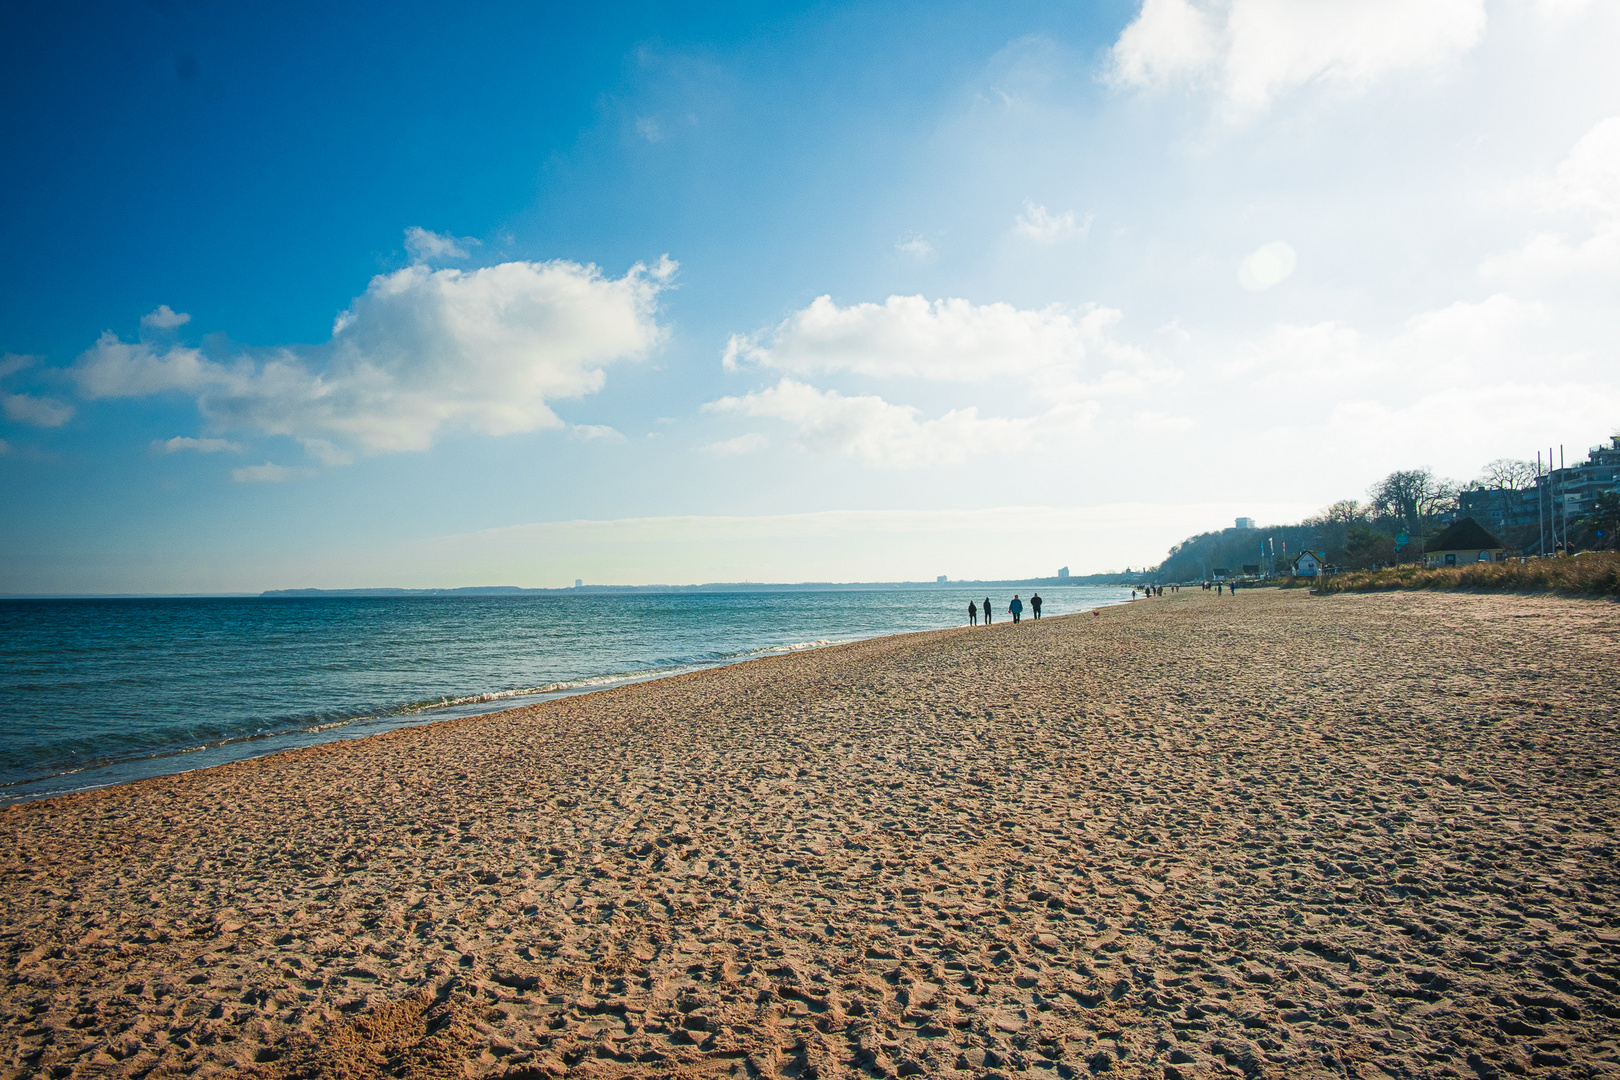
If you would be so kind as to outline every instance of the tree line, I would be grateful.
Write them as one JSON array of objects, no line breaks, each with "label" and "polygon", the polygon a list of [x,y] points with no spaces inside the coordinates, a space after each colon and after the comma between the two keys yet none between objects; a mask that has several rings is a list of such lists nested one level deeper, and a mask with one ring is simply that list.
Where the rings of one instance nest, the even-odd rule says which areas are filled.
[{"label": "tree line", "polygon": [[[1208,579],[1219,569],[1238,575],[1244,567],[1258,565],[1268,570],[1274,556],[1277,573],[1284,573],[1301,551],[1325,552],[1326,562],[1350,569],[1364,569],[1422,558],[1426,541],[1440,533],[1458,509],[1459,496],[1472,489],[1500,493],[1504,515],[1515,492],[1535,487],[1538,466],[1532,462],[1502,457],[1485,465],[1476,481],[1464,482],[1438,477],[1428,468],[1395,470],[1369,487],[1366,500],[1343,499],[1296,524],[1253,529],[1231,528],[1194,536],[1173,547],[1153,576],[1168,581]],[[1571,523],[1571,537],[1579,547],[1613,547],[1620,528],[1620,494],[1599,495],[1595,512]],[[1500,538],[1510,550],[1531,549],[1537,544],[1535,525],[1506,529]],[[1397,536],[1405,535],[1408,543],[1397,548]]]}]

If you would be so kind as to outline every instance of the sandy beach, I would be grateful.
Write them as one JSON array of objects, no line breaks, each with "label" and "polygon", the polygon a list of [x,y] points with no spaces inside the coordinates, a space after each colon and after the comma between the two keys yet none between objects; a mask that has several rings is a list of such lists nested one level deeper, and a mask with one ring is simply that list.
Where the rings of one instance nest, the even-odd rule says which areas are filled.
[{"label": "sandy beach", "polygon": [[1074,1076],[1100,1072],[1149,1077],[1620,1077],[1620,605],[1604,601],[1452,594],[1309,595],[1259,589],[1223,599],[1197,590],[1089,615],[895,637],[759,661],[0,811],[0,1077]]}]

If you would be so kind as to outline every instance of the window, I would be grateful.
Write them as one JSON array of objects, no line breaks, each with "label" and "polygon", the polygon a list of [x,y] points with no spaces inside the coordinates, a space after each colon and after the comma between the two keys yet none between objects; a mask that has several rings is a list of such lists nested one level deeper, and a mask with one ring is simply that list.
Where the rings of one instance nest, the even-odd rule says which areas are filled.
[{"label": "window", "polygon": [[1457,557],[1455,553],[1447,553],[1445,556],[1445,565],[1450,566],[1456,565]]}]

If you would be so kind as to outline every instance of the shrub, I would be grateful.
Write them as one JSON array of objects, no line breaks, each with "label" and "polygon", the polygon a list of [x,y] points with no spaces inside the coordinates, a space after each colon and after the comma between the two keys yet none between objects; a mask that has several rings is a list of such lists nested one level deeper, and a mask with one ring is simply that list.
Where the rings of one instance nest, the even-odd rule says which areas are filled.
[{"label": "shrub", "polygon": [[1409,589],[1464,590],[1518,592],[1549,592],[1567,595],[1620,597],[1620,552],[1586,552],[1575,556],[1430,568],[1408,565],[1383,570],[1354,572],[1327,579],[1320,588],[1323,593],[1379,591]]}]

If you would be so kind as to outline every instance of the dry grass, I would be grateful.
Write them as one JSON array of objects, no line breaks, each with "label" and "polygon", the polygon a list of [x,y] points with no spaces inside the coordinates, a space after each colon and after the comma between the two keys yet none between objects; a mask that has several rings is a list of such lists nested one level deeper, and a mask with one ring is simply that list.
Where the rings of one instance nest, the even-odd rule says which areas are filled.
[{"label": "dry grass", "polygon": [[1620,552],[1587,552],[1576,556],[1451,567],[1429,568],[1405,566],[1382,570],[1354,572],[1328,579],[1321,587],[1322,592],[1363,592],[1418,589],[1550,593],[1568,595],[1620,597]]}]

